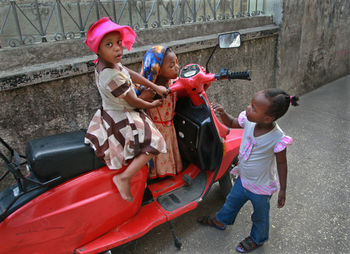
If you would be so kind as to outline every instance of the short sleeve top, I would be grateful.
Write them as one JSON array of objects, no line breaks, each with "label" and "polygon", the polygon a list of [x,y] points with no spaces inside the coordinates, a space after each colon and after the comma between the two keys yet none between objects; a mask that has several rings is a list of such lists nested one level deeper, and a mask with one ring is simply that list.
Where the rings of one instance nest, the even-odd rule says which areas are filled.
[{"label": "short sleeve top", "polygon": [[265,134],[257,137],[254,136],[254,131],[256,123],[251,122],[247,119],[245,110],[243,111],[238,118],[239,125],[244,128],[244,131],[239,153],[239,164],[237,168],[242,181],[243,186],[247,189],[257,194],[270,195],[278,189],[278,185],[275,167],[275,153],[282,151],[289,145],[293,144],[293,139],[290,137],[285,135],[276,122],[272,130]]},{"label": "short sleeve top", "polygon": [[132,81],[129,72],[121,65],[123,64],[118,63],[119,71],[115,68],[105,68],[99,72],[100,71],[95,70],[96,83],[100,94],[102,99],[102,106],[104,110],[124,110],[124,108],[132,110],[136,108],[132,106],[125,101],[124,98],[128,92],[132,92],[136,95],[134,89],[131,89],[132,85]]}]

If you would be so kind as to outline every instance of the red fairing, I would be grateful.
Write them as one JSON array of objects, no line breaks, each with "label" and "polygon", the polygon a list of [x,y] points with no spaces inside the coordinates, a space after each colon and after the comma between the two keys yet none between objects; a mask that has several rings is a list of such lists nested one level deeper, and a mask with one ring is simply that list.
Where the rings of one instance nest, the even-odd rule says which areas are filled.
[{"label": "red fairing", "polygon": [[196,106],[203,104],[203,100],[201,99],[199,95],[209,86],[210,82],[214,81],[215,79],[215,74],[209,73],[205,73],[205,71],[203,67],[199,65],[195,64],[188,64],[182,69],[184,69],[189,66],[195,66],[197,67],[199,72],[192,76],[188,77],[181,77],[181,73],[177,81],[173,84],[171,85],[170,90],[172,93],[175,92],[185,92],[187,96],[191,98],[193,104]]},{"label": "red fairing", "polygon": [[148,170],[146,166],[134,175],[131,181],[131,191],[134,198],[133,202],[124,201],[121,197],[112,181],[112,177],[117,172],[110,170],[106,167],[88,173],[71,180],[46,192],[25,205],[6,218],[0,225],[0,236],[1,242],[0,253],[15,253],[19,254],[38,253],[72,253],[73,250],[93,240],[134,216],[140,208],[145,187]]},{"label": "red fairing", "polygon": [[229,129],[229,132],[225,139],[224,144],[224,151],[222,163],[220,167],[220,169],[215,179],[215,180],[219,180],[226,172],[229,167],[231,166],[232,162],[236,156],[239,152],[240,145],[244,129]]},{"label": "red fairing", "polygon": [[[105,167],[83,174],[51,189],[38,196],[13,212],[0,223],[0,254],[14,253],[18,254],[47,253],[70,253],[93,254],[108,250],[126,243],[142,236],[157,226],[173,219],[196,208],[210,189],[213,183],[221,178],[231,167],[233,161],[239,152],[243,129],[230,129],[221,123],[212,108],[205,91],[215,79],[215,74],[205,72],[204,68],[196,64],[185,65],[176,82],[171,85],[170,92],[177,92],[179,97],[186,96],[192,99],[182,98],[182,107],[177,108],[177,116],[174,121],[182,141],[182,150],[190,153],[188,166],[181,172],[172,177],[153,182],[147,181],[148,169],[146,165],[134,175],[130,181],[131,191],[134,198],[134,202],[128,202],[122,199],[112,180],[114,175],[123,171],[126,167],[118,171],[109,169]],[[208,165],[207,161],[200,163],[196,158],[207,158],[208,154],[213,154],[215,158],[209,157],[209,162],[215,162],[214,166]],[[208,152],[201,150],[202,146],[214,148]],[[188,190],[195,191],[193,196],[188,194]],[[148,185],[145,193],[146,184]]]}]

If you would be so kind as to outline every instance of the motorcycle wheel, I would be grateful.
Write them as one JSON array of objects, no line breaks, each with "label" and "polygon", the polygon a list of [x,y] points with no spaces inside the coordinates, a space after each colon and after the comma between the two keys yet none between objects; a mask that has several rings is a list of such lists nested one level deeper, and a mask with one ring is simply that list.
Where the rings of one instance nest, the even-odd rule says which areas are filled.
[{"label": "motorcycle wheel", "polygon": [[230,174],[230,171],[237,165],[238,161],[238,157],[237,155],[227,170],[223,177],[219,179],[219,185],[221,194],[226,198],[226,197],[230,192],[232,188],[233,184],[236,179],[236,178],[234,175]]}]

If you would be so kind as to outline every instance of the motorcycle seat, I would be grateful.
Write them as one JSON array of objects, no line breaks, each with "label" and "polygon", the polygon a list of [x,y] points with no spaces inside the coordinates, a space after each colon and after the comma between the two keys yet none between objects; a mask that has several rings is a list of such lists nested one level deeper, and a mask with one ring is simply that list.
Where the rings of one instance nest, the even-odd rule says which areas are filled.
[{"label": "motorcycle seat", "polygon": [[60,176],[63,180],[67,180],[86,172],[102,167],[105,164],[97,158],[92,148],[84,143],[84,138],[86,133],[83,129],[79,131],[69,132],[35,139],[27,143],[26,150],[27,163],[32,173],[41,181],[47,181]]}]

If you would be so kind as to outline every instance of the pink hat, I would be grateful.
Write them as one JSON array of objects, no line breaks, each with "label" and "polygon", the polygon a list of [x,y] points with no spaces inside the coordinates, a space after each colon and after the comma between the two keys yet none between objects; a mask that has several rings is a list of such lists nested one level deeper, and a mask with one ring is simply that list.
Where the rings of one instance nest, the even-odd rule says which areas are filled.
[{"label": "pink hat", "polygon": [[88,30],[86,38],[85,43],[90,49],[92,51],[97,54],[98,49],[101,41],[105,35],[111,32],[116,31],[120,32],[122,40],[122,46],[126,47],[130,51],[131,48],[135,40],[136,34],[131,27],[127,26],[121,26],[111,21],[108,17],[104,17],[94,23]]}]

